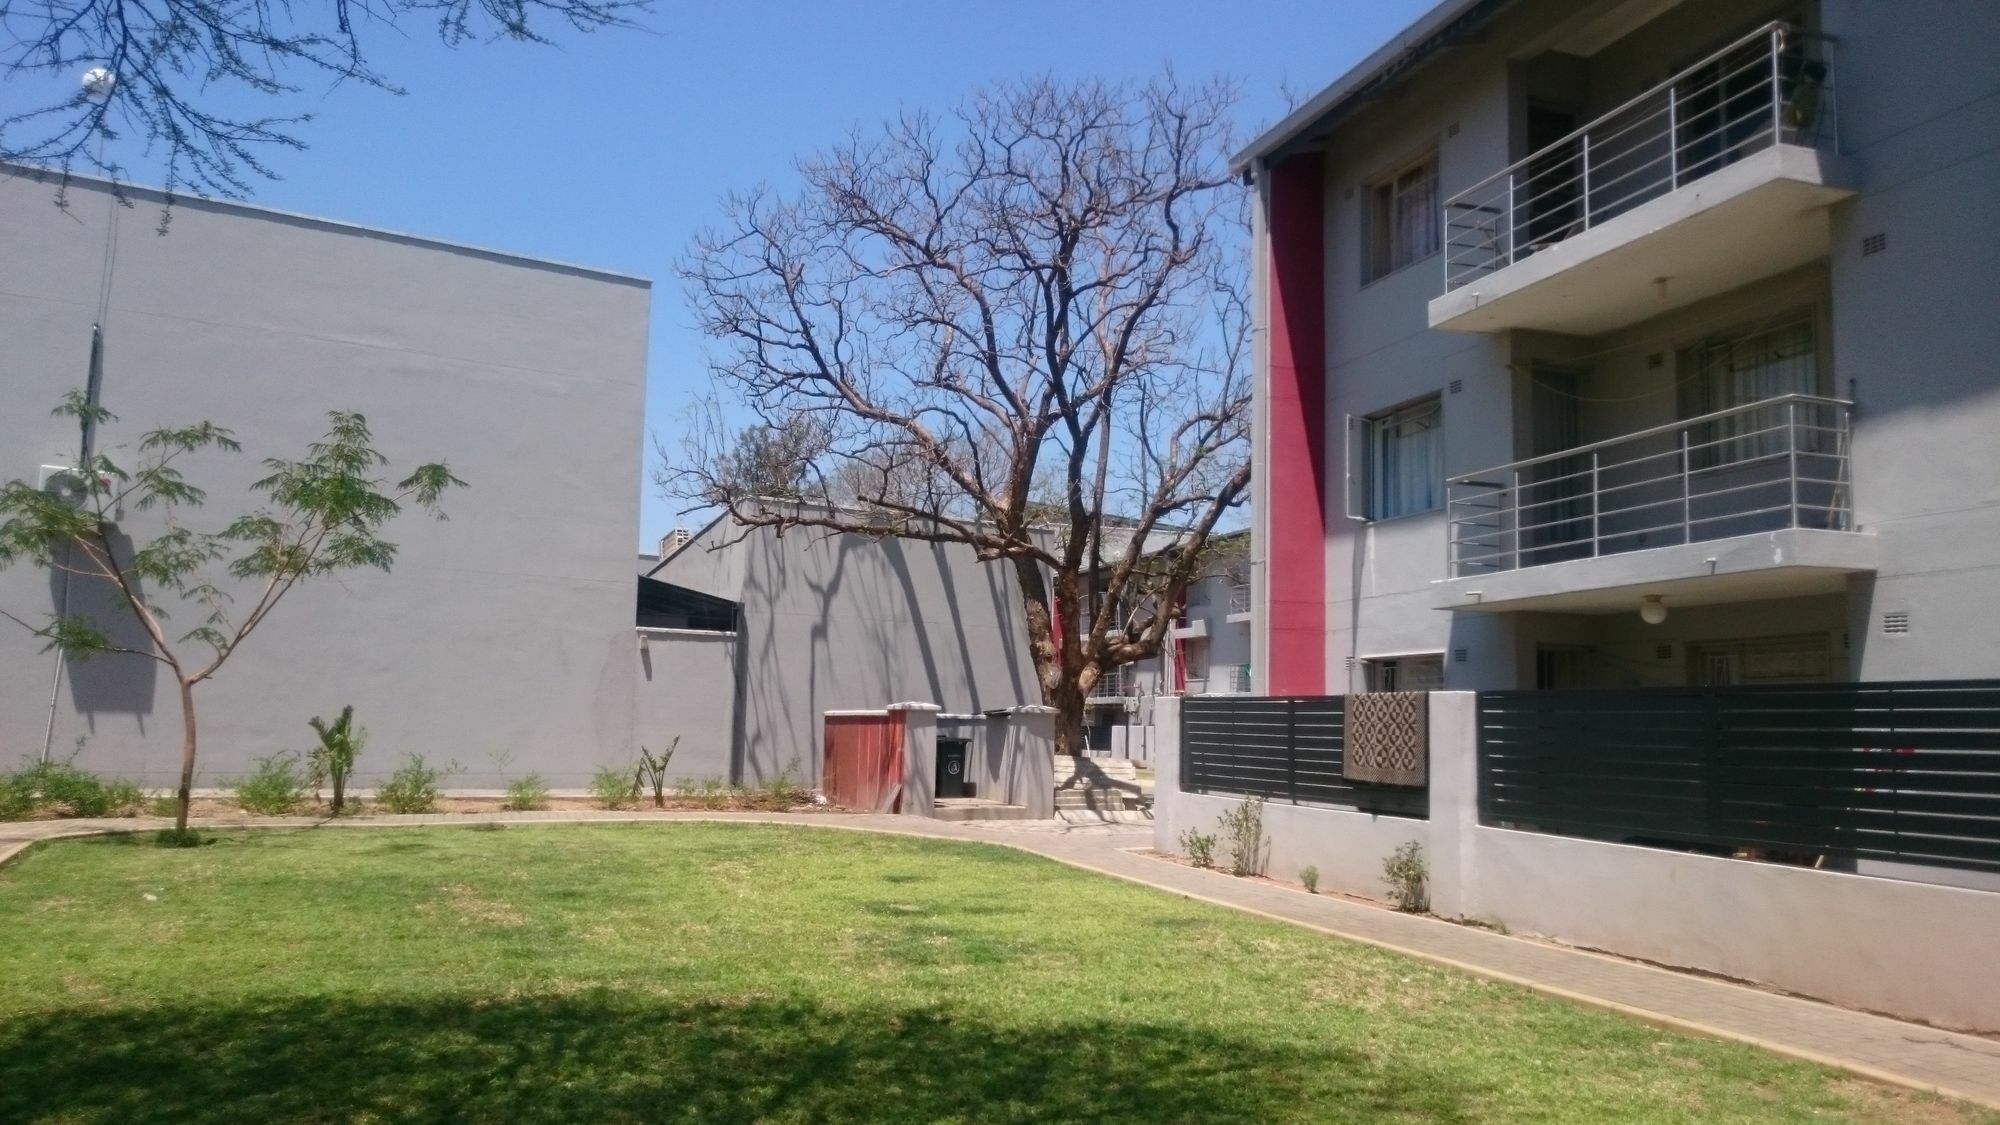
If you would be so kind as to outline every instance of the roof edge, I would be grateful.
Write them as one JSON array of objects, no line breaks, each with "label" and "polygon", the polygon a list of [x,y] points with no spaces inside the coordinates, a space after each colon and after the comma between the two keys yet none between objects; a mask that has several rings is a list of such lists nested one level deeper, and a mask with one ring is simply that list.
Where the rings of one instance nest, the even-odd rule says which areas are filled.
[{"label": "roof edge", "polygon": [[528,267],[651,289],[653,280],[643,276],[488,247],[279,209],[263,205],[196,194],[170,193],[156,186],[120,181],[105,177],[0,160],[0,179],[28,178],[38,182],[62,180],[149,199],[179,207],[189,206],[238,213],[311,228],[410,245],[444,250],[506,264]]},{"label": "roof edge", "polygon": [[1256,161],[1291,143],[1319,120],[1342,109],[1380,82],[1388,81],[1451,44],[1454,37],[1488,21],[1514,0],[1440,0],[1439,3],[1371,54],[1265,131],[1229,159],[1232,171],[1240,173]]}]

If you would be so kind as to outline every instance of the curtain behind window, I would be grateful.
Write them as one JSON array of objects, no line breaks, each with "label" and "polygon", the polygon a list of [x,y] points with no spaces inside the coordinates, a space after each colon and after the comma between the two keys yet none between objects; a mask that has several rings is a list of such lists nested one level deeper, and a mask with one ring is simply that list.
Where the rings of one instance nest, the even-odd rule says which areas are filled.
[{"label": "curtain behind window", "polygon": [[1443,437],[1440,403],[1436,399],[1371,420],[1373,484],[1370,514],[1375,518],[1389,518],[1438,508],[1442,505]]}]

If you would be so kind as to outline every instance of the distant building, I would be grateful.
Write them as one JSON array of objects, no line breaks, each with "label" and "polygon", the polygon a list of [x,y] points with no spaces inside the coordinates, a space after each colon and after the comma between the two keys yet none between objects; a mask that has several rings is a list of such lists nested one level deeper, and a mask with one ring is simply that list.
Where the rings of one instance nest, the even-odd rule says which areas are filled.
[{"label": "distant building", "polygon": [[641,578],[639,625],[644,655],[639,702],[639,738],[649,746],[682,737],[675,773],[752,783],[793,766],[805,780],[818,781],[822,716],[829,710],[871,709],[899,702],[934,703],[948,713],[974,713],[1040,702],[1017,584],[1003,565],[976,561],[971,547],[803,528],[740,527],[724,516],[692,534]]}]

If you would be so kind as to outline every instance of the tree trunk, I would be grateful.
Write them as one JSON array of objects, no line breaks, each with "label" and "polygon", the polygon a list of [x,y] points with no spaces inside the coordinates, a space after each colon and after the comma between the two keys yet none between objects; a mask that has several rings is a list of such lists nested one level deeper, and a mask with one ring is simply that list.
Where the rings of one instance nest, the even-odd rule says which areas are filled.
[{"label": "tree trunk", "polygon": [[1084,693],[1073,677],[1064,677],[1052,691],[1045,692],[1045,703],[1055,709],[1055,753],[1060,754],[1079,755],[1084,749],[1081,743],[1084,714]]},{"label": "tree trunk", "polygon": [[346,769],[333,773],[332,780],[332,797],[330,809],[330,815],[338,817],[344,809],[344,791],[347,774]]},{"label": "tree trunk", "polygon": [[196,759],[197,733],[192,684],[183,679],[179,684],[183,721],[183,749],[181,771],[177,797],[176,830],[182,833],[186,831],[190,812],[191,791]]}]

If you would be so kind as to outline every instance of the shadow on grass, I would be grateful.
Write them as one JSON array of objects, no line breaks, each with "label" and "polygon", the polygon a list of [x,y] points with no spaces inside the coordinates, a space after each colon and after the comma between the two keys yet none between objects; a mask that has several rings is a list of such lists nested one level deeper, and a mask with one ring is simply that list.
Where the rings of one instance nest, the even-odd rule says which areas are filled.
[{"label": "shadow on grass", "polygon": [[484,1001],[324,1001],[40,1013],[0,1026],[0,1121],[239,1123],[304,1120],[572,1122],[789,1120],[821,1122],[1020,1121],[1250,1122],[1302,1116],[1345,1119],[1470,1120],[1461,1092],[1415,1063],[1392,1065],[1336,1051],[1307,1052],[1175,1025],[1074,1021],[1029,1029],[991,1023],[949,1010],[827,1009],[799,1003],[689,1004],[600,991],[563,996]]}]

